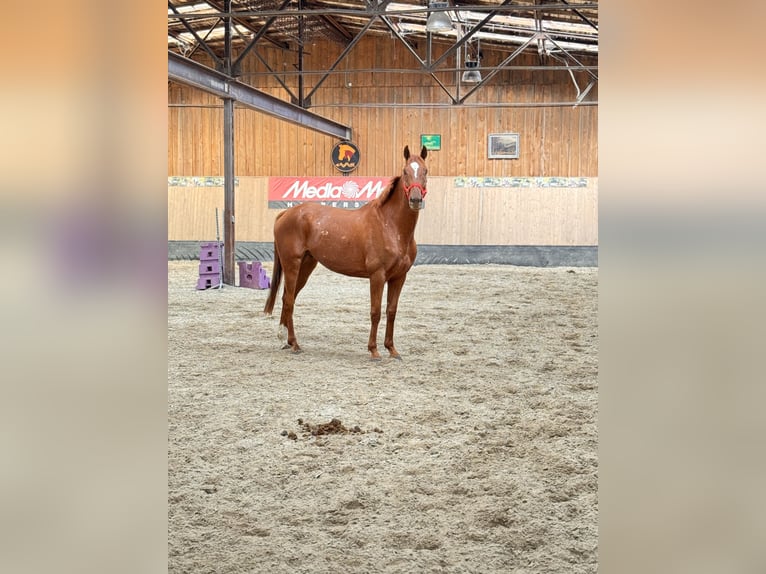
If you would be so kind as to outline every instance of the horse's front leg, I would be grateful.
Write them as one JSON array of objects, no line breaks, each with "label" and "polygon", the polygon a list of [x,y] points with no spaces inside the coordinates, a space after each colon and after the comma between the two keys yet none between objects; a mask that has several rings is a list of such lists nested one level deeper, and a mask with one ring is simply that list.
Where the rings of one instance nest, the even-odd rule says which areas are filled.
[{"label": "horse's front leg", "polygon": [[381,311],[382,295],[385,283],[385,279],[382,275],[373,275],[370,279],[371,317],[371,327],[368,344],[368,350],[370,351],[372,360],[380,360],[381,358],[377,348],[377,334],[379,323],[381,316]]},{"label": "horse's front leg", "polygon": [[403,287],[407,275],[389,280],[387,291],[387,301],[386,312],[387,318],[384,345],[392,358],[401,359],[401,357],[394,345],[394,325],[397,312],[399,297]]}]

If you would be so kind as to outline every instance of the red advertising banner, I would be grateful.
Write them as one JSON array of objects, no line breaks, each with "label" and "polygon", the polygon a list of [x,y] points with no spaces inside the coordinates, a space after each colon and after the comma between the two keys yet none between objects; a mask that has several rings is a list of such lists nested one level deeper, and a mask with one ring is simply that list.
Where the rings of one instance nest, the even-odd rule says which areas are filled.
[{"label": "red advertising banner", "polygon": [[390,182],[392,178],[360,177],[270,177],[268,181],[268,200],[269,208],[284,208],[304,202],[317,202],[338,207],[352,209],[357,208],[378,196]]}]

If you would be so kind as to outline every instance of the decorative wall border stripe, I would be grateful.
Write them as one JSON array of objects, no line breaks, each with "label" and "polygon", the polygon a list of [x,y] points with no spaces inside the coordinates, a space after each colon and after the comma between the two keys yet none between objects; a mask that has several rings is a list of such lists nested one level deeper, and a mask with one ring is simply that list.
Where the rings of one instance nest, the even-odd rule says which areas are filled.
[{"label": "decorative wall border stripe", "polygon": [[454,179],[455,188],[529,188],[533,187],[550,188],[583,188],[588,187],[589,178],[585,177],[460,177]]},{"label": "decorative wall border stripe", "polygon": [[[454,179],[455,188],[531,188],[535,187],[546,188],[583,188],[588,187],[590,178],[584,177],[459,177]],[[167,178],[169,187],[223,187],[225,178],[216,176],[171,176]],[[235,176],[235,186],[239,186],[239,178]]]},{"label": "decorative wall border stripe", "polygon": [[[194,177],[176,176],[170,176],[168,179],[168,187],[224,187],[224,177],[210,176],[198,176]],[[234,182],[235,186],[239,186],[239,178],[235,177]]]}]

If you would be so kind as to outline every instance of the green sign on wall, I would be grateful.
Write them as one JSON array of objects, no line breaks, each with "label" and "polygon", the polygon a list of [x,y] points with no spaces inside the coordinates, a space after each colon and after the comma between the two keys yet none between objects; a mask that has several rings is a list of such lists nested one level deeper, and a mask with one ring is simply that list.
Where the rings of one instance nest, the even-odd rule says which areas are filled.
[{"label": "green sign on wall", "polygon": [[434,150],[440,150],[441,146],[441,134],[421,134],[421,146],[425,146],[429,151]]}]

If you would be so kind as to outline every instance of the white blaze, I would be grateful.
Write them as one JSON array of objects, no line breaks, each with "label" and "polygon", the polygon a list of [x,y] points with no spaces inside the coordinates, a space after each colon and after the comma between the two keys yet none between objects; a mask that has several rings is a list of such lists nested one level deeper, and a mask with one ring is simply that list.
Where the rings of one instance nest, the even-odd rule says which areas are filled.
[{"label": "white blaze", "polygon": [[419,165],[417,162],[412,162],[410,165],[414,172],[414,176],[417,180],[418,175]]}]

